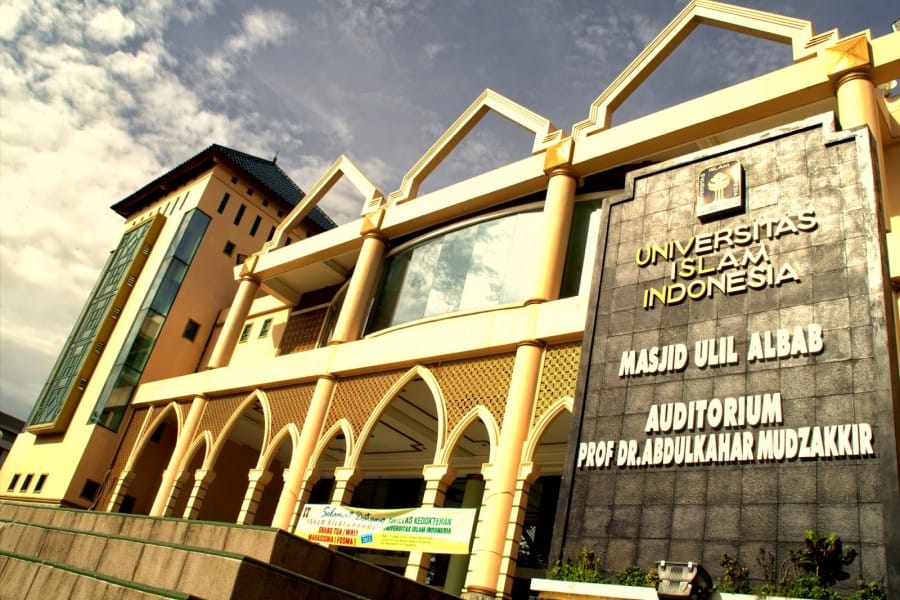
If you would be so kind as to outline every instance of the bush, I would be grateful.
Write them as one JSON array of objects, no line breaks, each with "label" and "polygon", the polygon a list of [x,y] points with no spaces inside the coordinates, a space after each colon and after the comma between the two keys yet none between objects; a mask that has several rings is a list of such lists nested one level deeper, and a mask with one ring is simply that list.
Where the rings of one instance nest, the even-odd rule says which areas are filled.
[{"label": "bush", "polygon": [[[763,572],[764,585],[752,587],[749,582],[749,570],[728,554],[723,552],[720,561],[723,571],[716,583],[715,591],[730,593],[748,593],[760,596],[783,596],[816,600],[886,600],[886,593],[881,582],[858,580],[856,592],[843,596],[831,588],[836,583],[847,579],[850,575],[843,569],[855,560],[857,553],[852,547],[844,548],[840,539],[834,532],[824,537],[813,530],[807,530],[802,549],[791,551],[788,558],[777,567],[772,553],[760,548],[757,561]],[[609,579],[602,574],[602,561],[592,548],[582,548],[575,560],[568,558],[563,562],[558,562],[548,574],[549,579],[594,583],[609,583]],[[614,582],[620,585],[656,587],[660,579],[655,567],[646,572],[636,564],[629,564],[615,573]]]},{"label": "bush", "polygon": [[723,572],[716,584],[715,589],[720,592],[739,593],[748,593],[752,590],[748,579],[749,575],[749,569],[740,564],[737,559],[733,558],[728,553],[723,553],[720,560],[720,564],[723,568]]},{"label": "bush", "polygon": [[653,577],[658,581],[658,575],[653,568],[650,572],[646,572],[638,566],[634,564],[629,564],[624,567],[615,573],[615,583],[621,585],[644,587],[655,587],[657,582],[651,582]]},{"label": "bush", "polygon": [[886,592],[880,582],[872,581],[867,583],[862,580],[857,580],[857,591],[849,597],[849,600],[886,600],[887,598]]},{"label": "bush", "polygon": [[799,550],[790,552],[791,559],[797,567],[806,573],[817,577],[827,586],[831,586],[839,581],[843,581],[849,578],[850,574],[843,569],[854,561],[857,555],[856,551],[851,547],[843,548],[840,538],[833,532],[824,538],[811,528],[805,532],[805,546]]},{"label": "bush", "polygon": [[784,596],[814,600],[841,600],[841,596],[835,591],[830,589],[815,575],[799,575],[801,576],[783,578],[773,583],[767,583],[754,591],[759,595],[769,595]]},{"label": "bush", "polygon": [[601,573],[602,562],[592,548],[582,548],[576,561],[574,561],[569,558],[562,562],[557,562],[548,574],[548,579],[593,583],[607,583],[608,581]]}]

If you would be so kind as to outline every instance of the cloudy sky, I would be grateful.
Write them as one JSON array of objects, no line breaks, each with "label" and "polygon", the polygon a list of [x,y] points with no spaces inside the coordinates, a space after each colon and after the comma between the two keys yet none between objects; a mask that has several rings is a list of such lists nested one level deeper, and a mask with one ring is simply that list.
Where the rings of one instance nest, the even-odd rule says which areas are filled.
[{"label": "cloudy sky", "polygon": [[[0,4],[0,197],[4,216],[0,223],[0,410],[25,418],[109,250],[118,242],[122,221],[107,207],[214,142],[269,158],[278,152],[279,164],[306,190],[339,154],[347,154],[385,194],[398,188],[402,175],[483,90],[488,87],[543,115],[564,129],[587,117],[590,103],[683,7],[683,0],[382,0],[314,0],[248,3],[235,0],[138,0],[110,4],[91,1],[5,0]],[[615,113],[617,123],[790,63],[788,47],[702,27],[652,77],[645,88]],[[743,0],[743,5],[812,20],[817,33],[836,27],[845,35],[867,28],[880,37],[900,15],[889,0]],[[451,156],[425,184],[422,191],[527,156],[530,138],[501,119],[488,117],[467,140],[465,151]],[[361,202],[338,190],[323,206],[340,224],[358,216]]]}]

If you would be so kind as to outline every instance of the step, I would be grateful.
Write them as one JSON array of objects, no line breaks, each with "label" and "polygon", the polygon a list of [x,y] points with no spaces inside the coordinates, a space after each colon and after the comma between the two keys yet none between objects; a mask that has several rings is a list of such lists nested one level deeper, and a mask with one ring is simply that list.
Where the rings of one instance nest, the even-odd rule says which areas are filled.
[{"label": "step", "polygon": [[[67,531],[70,536],[84,531],[153,545],[205,550],[233,557],[247,557],[252,561],[269,565],[366,598],[403,598],[407,600],[444,600],[456,597],[438,589],[429,587],[340,552],[332,550],[273,528],[256,526],[242,526],[224,523],[95,512],[5,501],[0,503],[0,521],[23,522]],[[147,550],[149,557],[162,550]],[[78,544],[88,544],[84,539]]]},{"label": "step", "polygon": [[4,598],[15,598],[25,600],[44,600],[76,598],[95,598],[133,600],[167,599],[186,600],[193,598],[193,596],[129,582],[74,568],[70,566],[46,560],[38,560],[34,558],[0,550],[0,589]]},{"label": "step", "polygon": [[0,522],[0,551],[68,567],[75,571],[113,580],[132,582],[137,585],[177,591],[185,595],[212,599],[239,598],[339,598],[349,600],[360,600],[361,596],[338,589],[319,581],[237,554],[106,534],[67,530],[48,526],[22,523]]}]

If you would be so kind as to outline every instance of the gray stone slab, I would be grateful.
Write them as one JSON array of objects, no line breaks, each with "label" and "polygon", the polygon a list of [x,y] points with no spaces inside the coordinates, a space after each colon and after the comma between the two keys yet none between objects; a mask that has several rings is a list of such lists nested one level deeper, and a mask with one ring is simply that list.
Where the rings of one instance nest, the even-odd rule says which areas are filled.
[{"label": "gray stone slab", "polygon": [[225,551],[255,558],[266,561],[271,557],[275,539],[279,532],[275,530],[266,530],[235,528],[229,528],[224,546]]},{"label": "gray stone slab", "polygon": [[183,544],[190,522],[182,519],[176,519],[166,518],[164,519],[155,519],[151,521],[152,525],[148,537],[158,541],[175,544]]},{"label": "gray stone slab", "polygon": [[103,574],[125,580],[130,580],[135,571],[143,550],[143,543],[111,538],[107,542],[103,553],[96,567],[96,571]]},{"label": "gray stone slab", "polygon": [[178,584],[178,589],[203,598],[232,598],[232,590],[240,569],[240,560],[222,557],[209,558],[211,557],[194,553],[189,553],[185,560]]},{"label": "gray stone slab", "polygon": [[29,556],[38,556],[41,545],[46,534],[46,529],[39,527],[30,527],[25,525],[17,524],[14,529],[18,532],[18,539],[14,551],[20,555]]},{"label": "gray stone slab", "polygon": [[186,551],[171,547],[146,544],[144,548],[131,580],[145,585],[174,590],[178,589],[177,585],[181,575],[187,555]]},{"label": "gray stone slab", "polygon": [[223,550],[226,542],[229,531],[227,526],[210,523],[200,522],[190,522],[187,529],[183,542],[184,545],[195,547],[219,550]]},{"label": "gray stone slab", "polygon": [[98,535],[85,535],[77,535],[72,541],[65,563],[75,567],[91,571],[96,570],[99,562],[104,553],[106,546],[106,538]]},{"label": "gray stone slab", "polygon": [[44,600],[52,598],[74,598],[73,592],[76,584],[79,578],[78,574],[61,569],[55,568],[49,565],[43,564],[40,568],[26,598],[36,600]]},{"label": "gray stone slab", "polygon": [[2,572],[3,590],[4,595],[8,595],[9,598],[26,598],[33,583],[39,572],[39,565],[31,561],[10,557]]},{"label": "gray stone slab", "polygon": [[40,559],[64,563],[70,551],[76,535],[66,531],[60,531],[52,530],[47,532],[43,543],[40,549]]}]

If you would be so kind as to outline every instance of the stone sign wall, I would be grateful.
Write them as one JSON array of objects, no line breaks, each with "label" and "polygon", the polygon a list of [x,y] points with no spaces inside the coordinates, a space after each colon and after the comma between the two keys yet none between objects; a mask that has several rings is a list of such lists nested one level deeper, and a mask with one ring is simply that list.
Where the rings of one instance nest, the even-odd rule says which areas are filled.
[{"label": "stone sign wall", "polygon": [[900,557],[896,430],[897,365],[891,333],[886,330],[891,310],[868,131],[836,132],[829,116],[642,170],[629,175],[626,194],[608,201],[587,326],[554,544],[556,556],[576,556],[583,547],[594,548],[610,572],[632,562],[647,569],[659,560],[700,561],[715,576],[723,551],[739,559],[756,578],[762,575],[756,561],[760,547],[775,554],[779,563],[801,544],[806,529],[835,533],[860,552],[852,568],[875,580],[888,574],[888,556]]}]

